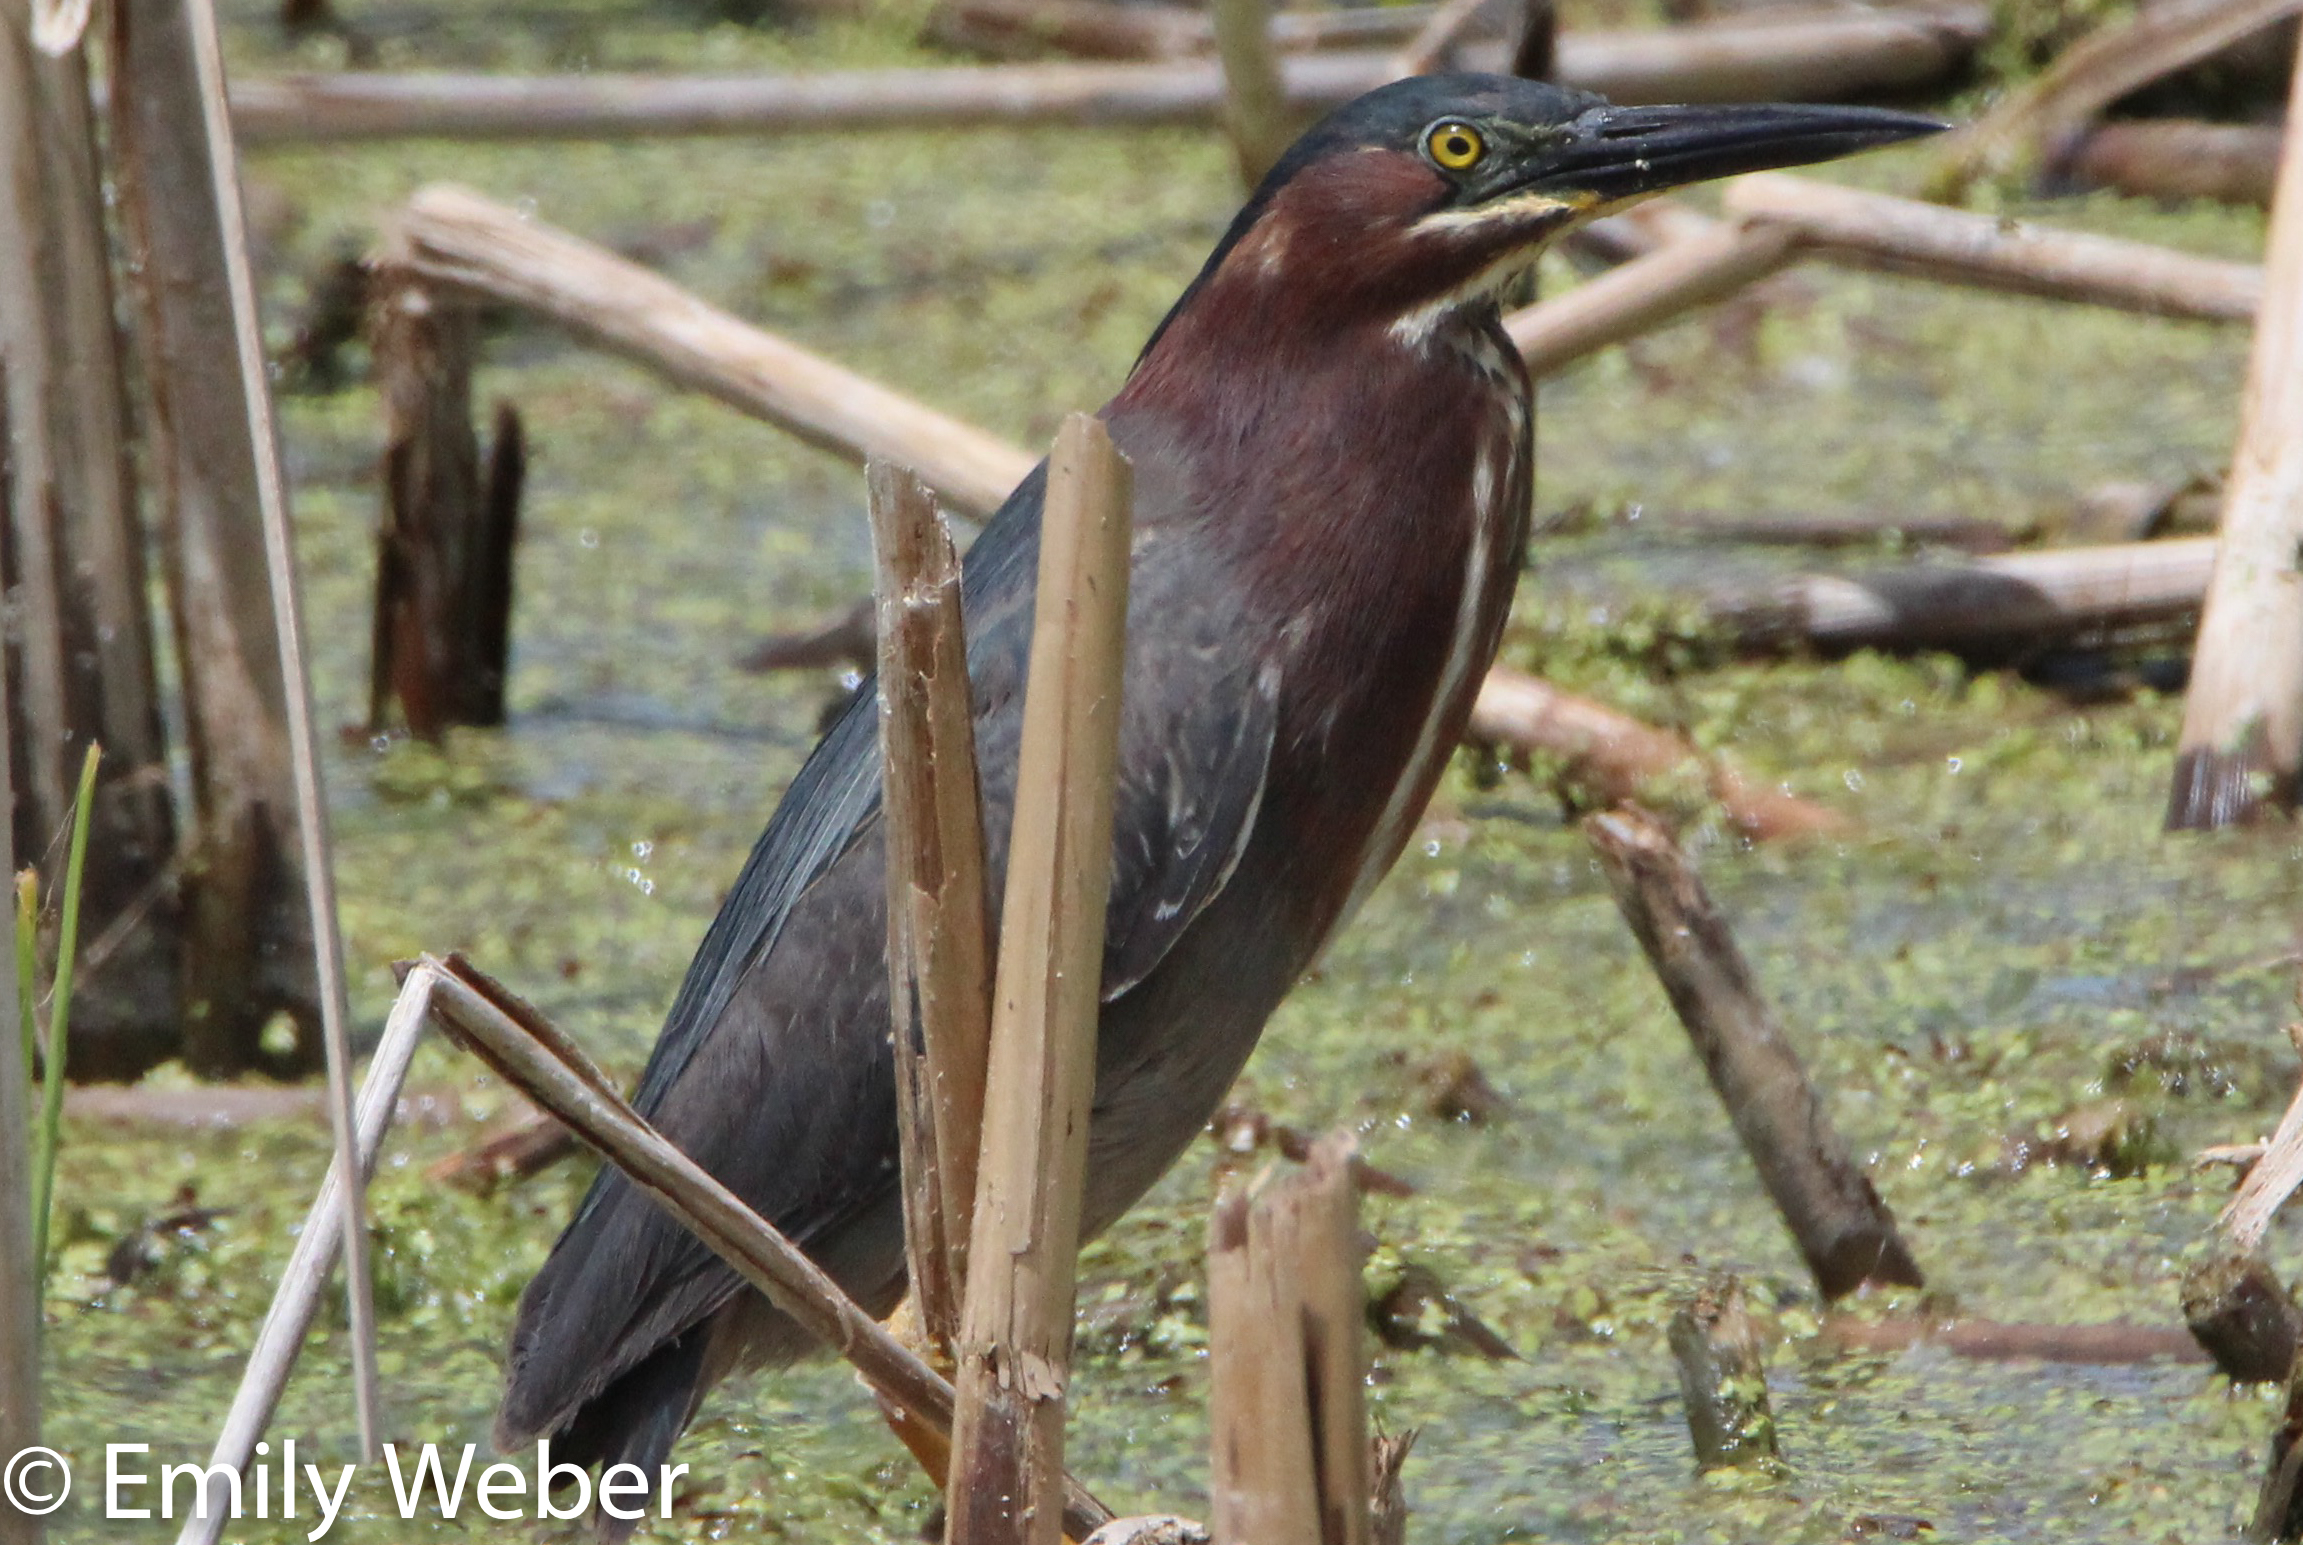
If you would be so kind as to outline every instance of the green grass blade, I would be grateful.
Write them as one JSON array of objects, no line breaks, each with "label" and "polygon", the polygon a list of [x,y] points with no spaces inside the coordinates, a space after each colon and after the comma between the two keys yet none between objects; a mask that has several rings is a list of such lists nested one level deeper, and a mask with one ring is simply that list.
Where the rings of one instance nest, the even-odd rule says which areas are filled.
[{"label": "green grass blade", "polygon": [[38,886],[36,869],[26,868],[16,875],[16,944],[18,1007],[27,1081],[32,1078],[38,1062],[39,1030],[36,1011],[37,973]]},{"label": "green grass blade", "polygon": [[101,747],[91,743],[86,754],[76,796],[69,853],[62,891],[59,944],[43,1078],[41,1120],[35,1157],[34,1236],[36,1261],[45,1281],[51,1208],[64,1094],[64,1071],[78,927],[80,892]]}]

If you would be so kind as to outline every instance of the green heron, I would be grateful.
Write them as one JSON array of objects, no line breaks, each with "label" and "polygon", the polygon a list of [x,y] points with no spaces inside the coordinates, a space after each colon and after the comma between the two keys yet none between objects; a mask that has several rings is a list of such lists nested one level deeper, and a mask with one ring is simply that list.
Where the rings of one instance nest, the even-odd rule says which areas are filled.
[{"label": "green heron", "polygon": [[[1498,293],[1572,223],[1660,190],[1722,175],[1813,162],[1937,130],[1936,121],[1885,110],[1818,106],[1617,107],[1589,94],[1499,76],[1406,79],[1362,96],[1307,133],[1268,175],[1147,345],[1102,419],[1134,467],[1135,533],[1085,1230],[1103,1230],[1148,1189],[1209,1120],[1278,1003],[1401,851],[1447,760],[1494,654],[1523,559],[1531,500],[1530,381],[1499,323]],[[795,778],[697,952],[634,1098],[639,1111],[803,1248],[868,1309],[888,1313],[905,1291],[873,691],[865,684]],[[565,1461],[658,1465],[716,1380],[734,1368],[795,1357],[804,1335],[613,1170],[602,1173],[520,1303],[497,1436],[508,1445],[548,1435]],[[1044,466],[1021,485],[966,555],[964,593],[993,896],[1002,891],[1044,488]]]}]

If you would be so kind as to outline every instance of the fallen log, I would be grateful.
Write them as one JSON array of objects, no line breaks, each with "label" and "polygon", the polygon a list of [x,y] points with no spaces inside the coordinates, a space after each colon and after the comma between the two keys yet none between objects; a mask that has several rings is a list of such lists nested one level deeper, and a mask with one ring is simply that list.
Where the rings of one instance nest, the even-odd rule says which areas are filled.
[{"label": "fallen log", "polygon": [[1797,255],[1798,239],[1792,231],[1770,224],[1714,222],[1708,230],[1667,242],[1575,288],[1510,315],[1505,328],[1535,377],[1547,376],[1582,357],[1651,330],[1685,311],[1726,298],[1789,265]]},{"label": "fallen log", "polygon": [[2199,257],[2150,244],[2011,221],[1779,173],[1760,173],[1738,179],[1727,188],[1724,207],[1734,216],[1779,226],[1831,257],[1931,278],[2055,299],[2081,301],[2161,316],[2252,323],[2263,293],[2264,271],[2258,266]]},{"label": "fallen log", "polygon": [[2166,820],[2168,830],[2213,829],[2295,809],[2303,792],[2303,337],[2303,73],[2295,75],[2287,133],[2271,215],[2263,289],[2219,528],[2218,555],[2197,636]]},{"label": "fallen log", "polygon": [[710,306],[670,281],[557,229],[462,189],[438,185],[419,190],[400,217],[396,260],[413,276],[521,307],[549,318],[585,339],[653,368],[854,462],[878,455],[911,468],[955,506],[981,516],[996,508],[1033,465],[1028,454]]},{"label": "fallen log", "polygon": [[1636,797],[1656,781],[1692,772],[1735,824],[1757,839],[1843,830],[1847,822],[1835,812],[1780,791],[1755,785],[1726,763],[1707,764],[1701,752],[1684,738],[1501,665],[1490,670],[1475,701],[1468,732],[1472,739],[1565,759],[1568,778],[1600,802],[1614,804]]},{"label": "fallen log", "polygon": [[1827,1301],[1868,1284],[1921,1286],[1923,1275],[1888,1210],[1834,1125],[1726,924],[1694,869],[1660,821],[1634,805],[1590,817],[1583,828],[1619,908],[1669,997],[1762,1180]]},{"label": "fallen log", "polygon": [[2034,81],[1940,143],[1927,185],[1932,196],[1958,198],[1981,177],[2007,174],[2042,158],[2053,159],[2064,144],[2113,102],[2147,83],[2183,69],[2298,9],[2296,0],[2176,0],[2139,9],[2130,19],[2102,28],[2069,49]]},{"label": "fallen log", "polygon": [[1981,1320],[1936,1321],[1929,1319],[1858,1320],[1838,1316],[1825,1321],[1822,1338],[1848,1351],[1895,1352],[1917,1345],[1933,1346],[1958,1357],[1988,1361],[2029,1360],[2083,1365],[2116,1366],[2163,1360],[2202,1364],[2208,1357],[2186,1330],[2177,1327],[2115,1323],[2071,1325],[2010,1323]]},{"label": "fallen log", "polygon": [[2266,207],[2270,202],[2283,132],[2279,126],[2160,119],[2110,122],[2090,131],[2050,168],[2054,180],[2091,188],[2107,188],[2131,195],[2170,200],[2204,199]]},{"label": "fallen log", "polygon": [[[531,139],[773,133],[1040,123],[1214,123],[1224,97],[1221,71],[1211,60],[1113,64],[1062,63],[725,77],[592,74],[560,77],[338,73],[243,79],[233,87],[234,121],[247,145],[416,137]],[[1557,42],[1560,81],[1623,102],[1831,99],[1924,88],[1957,71],[1989,28],[1982,7],[1957,7],[1938,13],[1894,15],[1837,10],[1763,22],[1741,21],[1650,32],[1564,34]],[[1301,114],[1330,109],[1394,77],[1389,49],[1290,55],[1280,63],[1289,105]],[[1502,69],[1512,46],[1498,42],[1465,50],[1467,67]]]},{"label": "fallen log", "polygon": [[1761,652],[1805,645],[1833,654],[1863,648],[1949,651],[1978,661],[2005,662],[2046,645],[2112,641],[2148,631],[2178,632],[2197,611],[2214,564],[2215,539],[2194,538],[2005,554],[1956,563],[1912,564],[1855,576],[1805,575],[1749,595],[1712,597],[1705,610],[1713,625],[1736,647]]}]

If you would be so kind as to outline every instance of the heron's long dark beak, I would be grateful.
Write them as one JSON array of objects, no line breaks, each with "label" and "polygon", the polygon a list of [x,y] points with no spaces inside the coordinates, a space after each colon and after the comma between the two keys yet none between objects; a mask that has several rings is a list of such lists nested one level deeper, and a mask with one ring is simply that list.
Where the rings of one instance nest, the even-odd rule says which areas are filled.
[{"label": "heron's long dark beak", "polygon": [[1610,203],[1709,179],[1819,162],[1937,132],[1950,126],[1931,117],[1874,108],[1819,105],[1755,104],[1750,105],[1601,107],[1570,124],[1571,141],[1552,150],[1534,188],[1577,192]]}]

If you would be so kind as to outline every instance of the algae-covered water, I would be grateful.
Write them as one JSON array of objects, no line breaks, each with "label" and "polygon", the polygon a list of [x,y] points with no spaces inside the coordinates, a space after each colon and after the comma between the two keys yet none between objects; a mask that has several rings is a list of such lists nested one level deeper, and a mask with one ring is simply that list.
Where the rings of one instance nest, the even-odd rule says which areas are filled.
[{"label": "algae-covered water", "polygon": [[[2189,1364],[2101,1368],[1832,1351],[1811,1285],[1550,784],[1465,757],[1403,863],[1274,1022],[1237,1098],[1298,1129],[1344,1124],[1417,1194],[1369,1201],[1373,1285],[1430,1272],[1519,1356],[1382,1348],[1373,1396],[1382,1423],[1424,1433],[1408,1471],[1416,1540],[2187,1540],[2226,1536],[2246,1514],[2275,1403]],[[2286,829],[2170,841],[2157,831],[2180,704],[2150,695],[2083,706],[1942,660],[1722,665],[1657,637],[1642,597],[1665,581],[1761,560],[1615,521],[1538,543],[1506,657],[1694,735],[1851,820],[1845,837],[1752,848],[1692,806],[1689,842],[1945,1307],[2000,1320],[2177,1324],[2176,1280],[2230,1188],[2189,1154],[2267,1132],[2291,1091],[2299,839]],[[868,583],[859,476],[833,460],[529,324],[491,330],[479,389],[519,403],[532,441],[508,730],[428,749],[348,738],[331,767],[345,927],[362,1022],[380,1021],[395,957],[462,948],[544,1005],[621,1074],[636,1072],[694,943],[840,684],[833,673],[759,679],[735,665],[759,634],[809,624]],[[618,145],[331,147],[251,156],[274,333],[284,339],[311,277],[426,180],[455,179],[655,264],[717,302],[1003,434],[1042,443],[1062,412],[1103,400],[1236,201],[1227,152],[1203,131],[1053,129]],[[2236,329],[2153,321],[1809,268],[1546,386],[1539,510],[1957,514],[2034,524],[2101,482],[2211,473],[2227,455],[2245,341]],[[161,1539],[170,1526],[100,1518],[103,1445],[148,1442],[143,1467],[203,1456],[326,1154],[321,1126],[294,1113],[222,1126],[75,1118],[66,1129],[61,1265],[49,1307],[49,1433],[83,1470],[60,1540]],[[404,1442],[485,1441],[509,1309],[586,1178],[577,1164],[478,1199],[422,1177],[518,1106],[456,1054],[431,1046],[373,1197],[390,1433]],[[1086,1260],[1073,1467],[1121,1510],[1205,1512],[1200,1230],[1224,1154],[1205,1142]],[[818,1365],[724,1387],[676,1456],[693,1467],[661,1539],[913,1540],[932,1502],[847,1375]],[[701,3],[460,8],[381,1],[345,9],[389,66],[562,69],[818,66],[924,60],[893,13],[782,29]],[[326,722],[361,719],[379,406],[358,384],[282,401]],[[1719,1266],[1742,1272],[1768,1327],[1784,1476],[1724,1481],[1695,1474],[1663,1331],[1676,1295]],[[2053,219],[2238,257],[2260,246],[2260,215],[2095,199],[2052,206]],[[327,1322],[273,1432],[333,1468],[353,1457],[343,1339]],[[362,1472],[332,1540],[570,1538],[579,1526],[400,1516],[384,1473]],[[123,1286],[106,1277],[115,1243],[188,1193],[224,1214]],[[2144,1131],[2111,1166],[2051,1159],[2067,1116],[2122,1099]],[[284,44],[249,0],[229,8],[241,68],[337,65],[339,43]],[[1424,1070],[1460,1055],[1502,1095],[1482,1122],[1446,1118]],[[310,1498],[298,1522],[244,1520],[227,1539],[304,1539]]]}]

